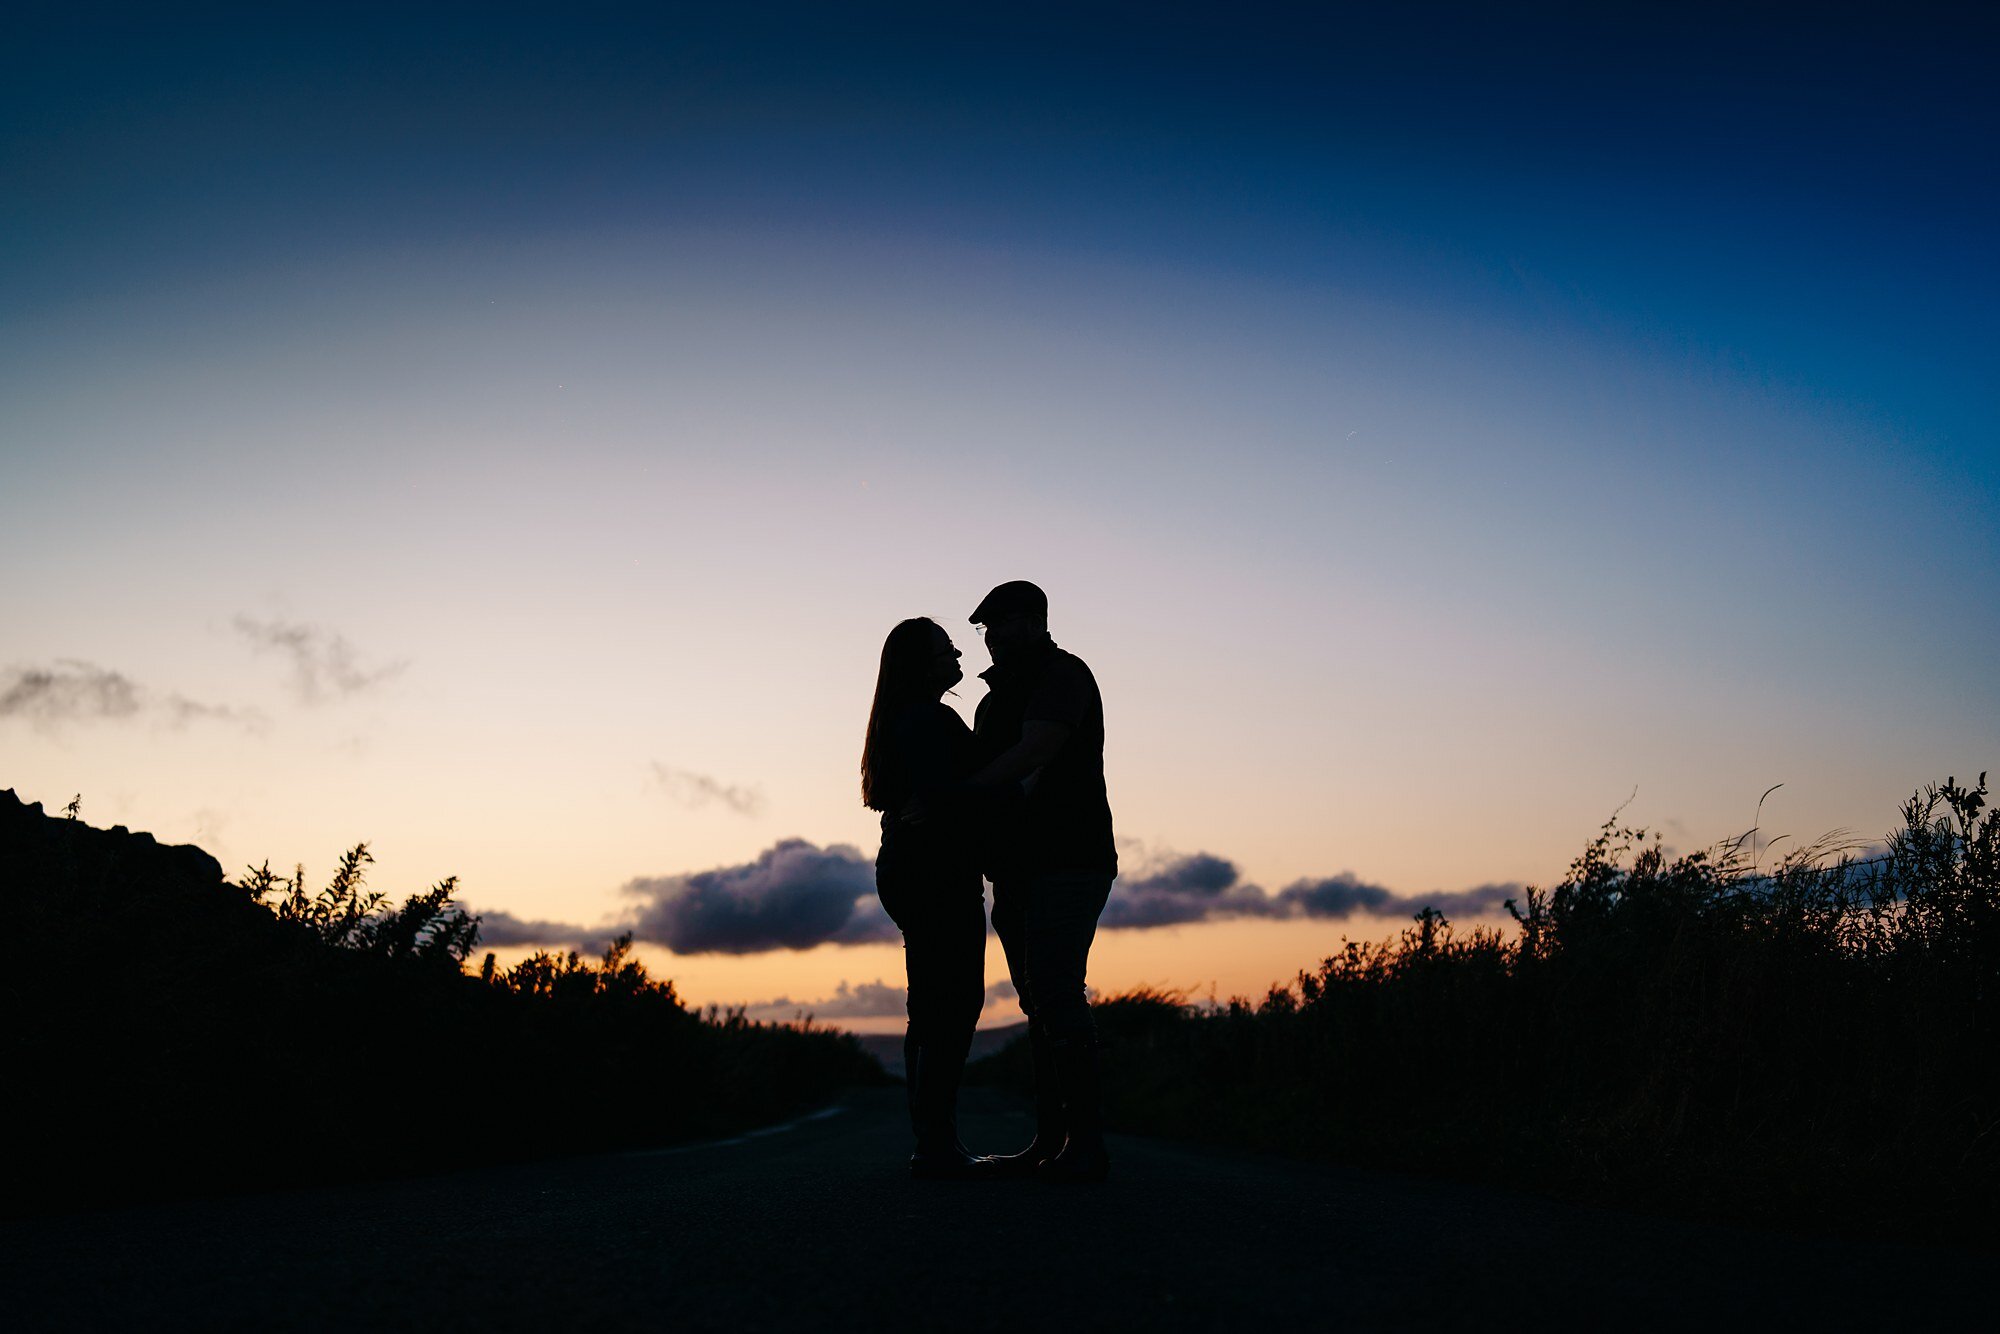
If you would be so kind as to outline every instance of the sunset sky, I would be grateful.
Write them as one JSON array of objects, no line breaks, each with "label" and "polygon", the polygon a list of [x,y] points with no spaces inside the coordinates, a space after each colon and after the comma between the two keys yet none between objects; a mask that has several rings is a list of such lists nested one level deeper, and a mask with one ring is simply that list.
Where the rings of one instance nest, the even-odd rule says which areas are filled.
[{"label": "sunset sky", "polygon": [[642,954],[698,1003],[800,1002],[866,1027],[891,1022],[901,954],[869,901],[876,833],[856,789],[859,744],[882,635],[903,616],[932,615],[985,667],[966,614],[1000,580],[1042,584],[1056,640],[1091,664],[1106,696],[1108,784],[1127,869],[1091,979],[1255,994],[1352,938],[1387,935],[1427,895],[1488,921],[1510,885],[1550,882],[1616,807],[1685,851],[1748,828],[1761,792],[1767,834],[1881,836],[1914,786],[2000,767],[2000,357],[1993,21],[1969,6],[1885,8],[1865,24],[1793,6],[662,5],[650,8],[162,6],[131,13],[9,10],[0,46],[0,788],[210,850],[232,873],[266,858],[324,880],[341,848],[369,840],[379,886],[401,896],[450,874],[509,951],[639,928]]}]

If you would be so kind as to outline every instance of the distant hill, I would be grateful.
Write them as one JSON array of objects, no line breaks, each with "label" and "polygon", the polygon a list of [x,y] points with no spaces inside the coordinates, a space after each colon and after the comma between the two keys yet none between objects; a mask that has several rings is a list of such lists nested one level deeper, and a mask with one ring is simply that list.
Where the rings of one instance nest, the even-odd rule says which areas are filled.
[{"label": "distant hill", "polygon": [[[900,1079],[905,1076],[903,1045],[904,1037],[901,1033],[856,1035],[856,1040],[891,1076]],[[1027,1026],[1024,1020],[1010,1024],[977,1030],[969,1052],[969,1060],[977,1060],[1000,1051],[1016,1038],[1025,1034]]]}]

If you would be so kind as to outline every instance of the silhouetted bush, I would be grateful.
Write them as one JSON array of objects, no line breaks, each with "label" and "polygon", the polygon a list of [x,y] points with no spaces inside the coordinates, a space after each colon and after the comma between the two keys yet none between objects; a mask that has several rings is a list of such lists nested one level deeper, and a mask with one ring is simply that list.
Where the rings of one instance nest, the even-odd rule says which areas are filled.
[{"label": "silhouetted bush", "polygon": [[[1157,990],[1111,998],[1095,1008],[1106,1046],[1106,1094],[1114,1127],[1423,1171],[1469,1173],[1593,1199],[1949,1238],[1997,1237],[1992,1204],[2000,1195],[2000,828],[1982,777],[1972,789],[1951,781],[1915,795],[1883,855],[1859,862],[1817,846],[1759,868],[1750,837],[1671,861],[1645,832],[1607,824],[1556,886],[1510,905],[1519,929],[1459,932],[1432,910],[1388,944],[1353,944],[1258,1002],[1199,1007]],[[1030,1077],[1024,1049],[995,1056],[984,1074],[1024,1085]]]},{"label": "silhouetted bush", "polygon": [[478,922],[455,903],[450,879],[396,907],[366,886],[367,845],[346,852],[327,887],[309,893],[303,870],[281,877],[264,865],[231,886],[205,852],[46,815],[0,792],[0,898],[15,929],[0,981],[0,1051],[18,1147],[6,1200],[15,1209],[62,1207],[179,1191],[242,1188],[444,1168],[500,1159],[636,1145],[733,1131],[803,1111],[847,1085],[886,1079],[851,1036],[687,1009],[669,981],[651,978],[622,939],[599,961],[541,953],[501,970],[490,954],[476,976],[462,970],[476,943]]}]

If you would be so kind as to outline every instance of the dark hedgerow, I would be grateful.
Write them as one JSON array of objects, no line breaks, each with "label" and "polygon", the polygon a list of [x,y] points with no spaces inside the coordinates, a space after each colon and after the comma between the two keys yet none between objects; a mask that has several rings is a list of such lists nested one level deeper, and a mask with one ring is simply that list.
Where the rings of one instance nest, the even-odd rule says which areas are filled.
[{"label": "dark hedgerow", "polygon": [[887,1078],[852,1037],[811,1027],[751,1023],[740,1014],[690,1011],[667,980],[652,978],[622,939],[599,960],[542,953],[502,970],[490,954],[476,975],[463,970],[477,942],[477,921],[455,904],[449,879],[395,907],[365,886],[366,844],[348,851],[325,889],[308,891],[303,870],[286,877],[258,867],[233,886],[202,851],[49,816],[0,792],[0,899],[14,928],[9,966],[0,972],[0,1068],[6,1069],[17,1152],[5,1199],[14,1210],[77,1207],[125,1198],[428,1171],[502,1159],[622,1147],[729,1132],[810,1109],[849,1085]]},{"label": "dark hedgerow", "polygon": [[[1859,861],[1820,845],[1759,867],[1751,837],[1671,860],[1644,831],[1607,824],[1556,886],[1511,904],[1518,930],[1459,932],[1432,910],[1388,944],[1353,944],[1259,1001],[1200,1007],[1155,990],[1111,998],[1095,1007],[1104,1042],[1109,1120],[1118,1129],[1214,1140],[1359,1163],[1479,1176],[1591,1199],[1949,1240],[2000,1239],[1993,1209],[2000,1187],[2000,834],[1983,776],[1973,788],[1946,781],[1911,798],[1884,854]],[[986,1076],[1025,1084],[1026,1051],[1012,1048],[989,1060]]]}]

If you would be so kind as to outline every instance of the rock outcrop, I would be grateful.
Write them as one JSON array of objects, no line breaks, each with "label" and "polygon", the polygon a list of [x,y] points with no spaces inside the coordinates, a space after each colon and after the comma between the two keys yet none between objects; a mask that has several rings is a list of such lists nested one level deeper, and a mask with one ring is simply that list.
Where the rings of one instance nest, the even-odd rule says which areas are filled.
[{"label": "rock outcrop", "polygon": [[220,891],[225,878],[219,862],[197,846],[161,844],[150,833],[130,831],[123,825],[101,830],[76,819],[48,816],[40,803],[23,803],[12,789],[0,790],[0,881],[12,888],[35,877],[79,889],[98,889],[139,880],[154,885]]}]

